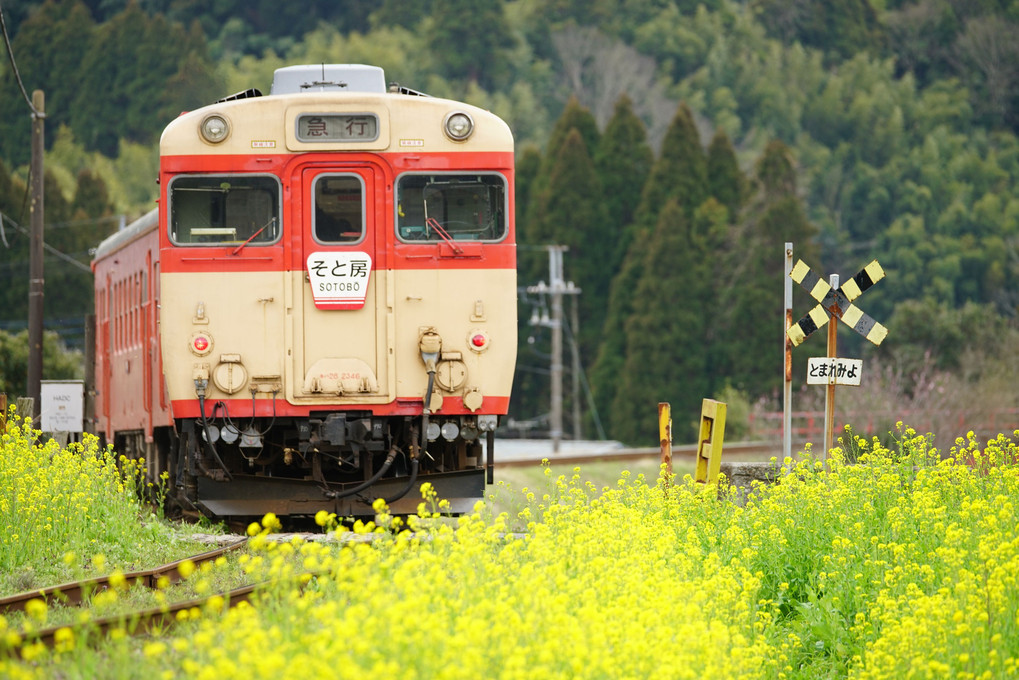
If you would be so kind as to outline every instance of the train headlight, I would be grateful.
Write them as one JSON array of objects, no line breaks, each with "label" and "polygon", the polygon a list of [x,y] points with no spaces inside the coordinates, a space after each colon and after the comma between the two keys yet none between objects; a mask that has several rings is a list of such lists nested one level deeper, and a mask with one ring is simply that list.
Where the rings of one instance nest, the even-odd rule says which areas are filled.
[{"label": "train headlight", "polygon": [[229,124],[225,117],[217,114],[212,114],[203,119],[200,126],[200,131],[201,135],[207,142],[215,144],[223,141],[229,136],[230,130]]},{"label": "train headlight", "polygon": [[479,431],[475,423],[466,422],[461,429],[461,434],[464,440],[469,441],[473,441],[477,439],[479,435]]},{"label": "train headlight", "polygon": [[441,425],[441,436],[448,441],[452,441],[455,440],[459,433],[459,427],[454,421],[447,421]]},{"label": "train headlight", "polygon": [[470,115],[464,112],[456,111],[447,115],[443,125],[445,133],[451,140],[459,142],[464,141],[469,138],[473,131],[474,127],[474,122]]},{"label": "train headlight", "polygon": [[441,428],[438,422],[432,421],[428,425],[426,432],[426,436],[429,441],[433,441],[437,440],[440,435]]}]

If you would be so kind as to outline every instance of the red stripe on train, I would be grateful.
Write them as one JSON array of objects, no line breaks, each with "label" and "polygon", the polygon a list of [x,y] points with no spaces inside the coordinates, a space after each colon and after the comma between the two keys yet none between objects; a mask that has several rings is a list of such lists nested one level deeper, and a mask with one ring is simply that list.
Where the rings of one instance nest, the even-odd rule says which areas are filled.
[{"label": "red stripe on train", "polygon": [[[375,416],[420,416],[422,411],[422,402],[419,398],[399,399],[383,404],[334,404],[294,405],[279,397],[275,403],[275,417],[307,417],[313,412],[369,411]],[[446,395],[442,409],[431,413],[432,417],[484,414],[506,415],[510,397],[485,396],[481,408],[475,412],[466,409],[461,400],[454,396]],[[224,403],[231,418],[251,418],[251,399],[206,399],[206,416],[211,415],[212,404]],[[174,419],[201,417],[198,399],[173,400],[171,406]],[[255,417],[274,417],[274,406],[271,398],[262,397],[255,400]]]}]

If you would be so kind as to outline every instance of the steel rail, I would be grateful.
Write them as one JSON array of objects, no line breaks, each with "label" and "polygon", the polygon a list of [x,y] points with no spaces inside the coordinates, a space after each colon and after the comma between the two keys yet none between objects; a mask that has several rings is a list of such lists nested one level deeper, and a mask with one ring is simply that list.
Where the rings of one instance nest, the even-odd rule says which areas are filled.
[{"label": "steel rail", "polygon": [[[80,604],[89,595],[109,588],[111,575],[107,575],[19,593],[0,599],[0,614],[11,612],[24,611],[27,602],[39,598],[48,604],[56,600],[66,604]],[[184,579],[179,570],[182,563],[189,561],[196,566],[206,562],[213,561],[223,555],[241,548],[247,544],[247,539],[241,539],[226,546],[146,570],[141,570],[123,574],[124,579],[129,585],[140,584],[148,588],[155,588],[158,581],[165,577],[171,585]]]},{"label": "steel rail", "polygon": [[82,630],[102,635],[116,628],[131,628],[127,632],[131,635],[141,635],[156,629],[176,623],[179,612],[196,608],[202,608],[211,600],[218,597],[223,599],[223,608],[228,608],[249,599],[256,590],[270,584],[270,580],[260,583],[243,586],[229,591],[158,607],[96,619],[82,624],[67,624],[49,627],[23,635],[23,644],[17,648],[17,655],[23,654],[24,642],[40,642],[49,648],[55,647],[57,634],[61,629]]},{"label": "steel rail", "polygon": [[[613,450],[595,454],[558,454],[510,459],[496,457],[495,466],[506,468],[513,467],[532,466],[547,459],[550,464],[575,464],[617,461],[624,461],[661,456],[660,447],[645,447]],[[781,442],[737,442],[723,445],[723,453],[738,458],[742,456],[781,455]],[[673,457],[696,457],[698,448],[696,444],[672,445]]]}]

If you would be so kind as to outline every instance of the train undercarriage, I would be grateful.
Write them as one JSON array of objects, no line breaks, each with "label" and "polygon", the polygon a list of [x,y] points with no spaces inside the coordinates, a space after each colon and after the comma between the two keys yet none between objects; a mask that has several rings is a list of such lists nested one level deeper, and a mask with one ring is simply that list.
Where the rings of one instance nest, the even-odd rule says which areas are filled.
[{"label": "train undercarriage", "polygon": [[454,514],[470,511],[492,478],[495,416],[455,416],[429,420],[420,416],[379,417],[367,412],[314,413],[307,417],[229,419],[225,414],[213,412],[204,419],[178,419],[175,428],[157,428],[152,442],[145,442],[141,432],[117,434],[115,448],[130,458],[144,458],[147,478],[157,484],[164,472],[167,504],[222,519],[257,518],[267,512],[294,517],[313,516],[322,509],[342,517],[374,516],[373,502],[382,497],[394,514],[415,514],[421,501],[420,484],[430,481],[439,499],[448,501],[448,511]]}]

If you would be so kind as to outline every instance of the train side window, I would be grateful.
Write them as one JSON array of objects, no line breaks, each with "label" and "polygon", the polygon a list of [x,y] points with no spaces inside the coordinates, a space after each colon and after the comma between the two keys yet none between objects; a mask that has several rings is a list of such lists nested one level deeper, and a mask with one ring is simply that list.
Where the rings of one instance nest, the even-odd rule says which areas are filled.
[{"label": "train side window", "polygon": [[360,241],[364,234],[364,191],[361,178],[356,175],[320,175],[314,180],[313,191],[313,233],[316,240],[322,243],[350,243]]},{"label": "train side window", "polygon": [[277,177],[269,175],[183,175],[173,178],[170,183],[170,237],[172,242],[179,245],[219,245],[240,244],[263,245],[276,242],[281,234],[280,203],[281,187]]},{"label": "train side window", "polygon": [[397,231],[400,239],[406,241],[495,241],[504,238],[507,232],[506,181],[502,175],[494,173],[408,173],[400,176],[397,183]]}]

